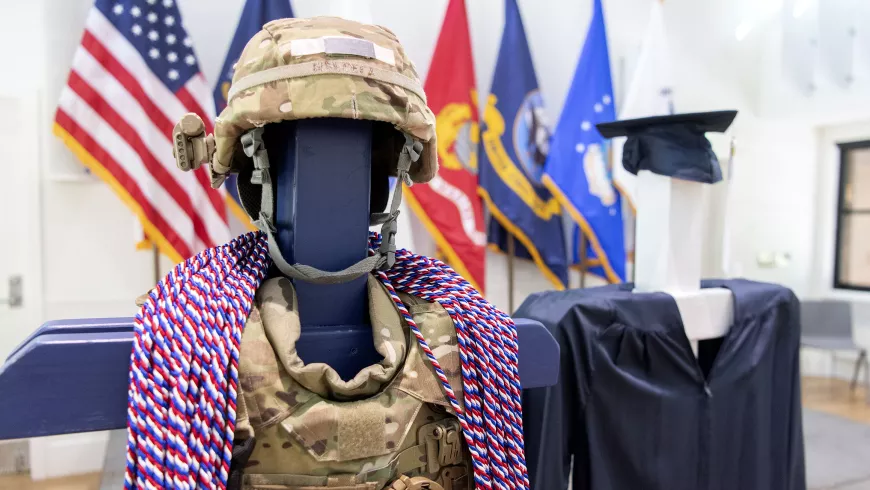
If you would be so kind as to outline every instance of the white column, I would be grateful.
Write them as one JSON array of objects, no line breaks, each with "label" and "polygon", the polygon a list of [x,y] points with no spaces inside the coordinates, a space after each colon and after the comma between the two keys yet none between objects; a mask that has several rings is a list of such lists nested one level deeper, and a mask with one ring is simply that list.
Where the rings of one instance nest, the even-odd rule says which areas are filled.
[{"label": "white column", "polygon": [[643,170],[638,173],[636,255],[635,290],[639,292],[662,291],[675,297],[687,335],[696,353],[698,340],[723,337],[733,322],[733,299],[729,289],[701,289],[701,253],[703,245],[703,215],[701,200],[704,184],[665,177]]},{"label": "white column", "polygon": [[701,258],[703,229],[701,202],[703,184],[666,177],[644,170],[638,172],[636,255],[635,283],[638,291],[692,292],[700,290]]}]

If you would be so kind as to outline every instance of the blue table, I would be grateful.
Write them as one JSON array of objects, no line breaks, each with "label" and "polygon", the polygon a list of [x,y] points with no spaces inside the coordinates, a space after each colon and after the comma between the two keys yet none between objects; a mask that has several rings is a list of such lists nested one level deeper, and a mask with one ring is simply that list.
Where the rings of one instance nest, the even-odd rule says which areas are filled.
[{"label": "blue table", "polygon": [[[366,256],[369,210],[383,211],[386,173],[381,162],[372,163],[372,143],[385,129],[379,123],[333,119],[319,119],[268,125],[264,134],[276,187],[276,222],[279,244],[285,259],[327,270],[341,270]],[[125,428],[126,420],[128,372],[133,336],[133,318],[105,318],[53,321],[43,325],[13,352],[0,370],[0,440]],[[381,360],[374,348],[368,318],[365,277],[342,285],[296,284],[303,330],[296,349],[305,362],[326,362],[347,379],[366,366]],[[520,377],[524,388],[553,385],[558,379],[559,345],[541,323],[518,319]]]}]

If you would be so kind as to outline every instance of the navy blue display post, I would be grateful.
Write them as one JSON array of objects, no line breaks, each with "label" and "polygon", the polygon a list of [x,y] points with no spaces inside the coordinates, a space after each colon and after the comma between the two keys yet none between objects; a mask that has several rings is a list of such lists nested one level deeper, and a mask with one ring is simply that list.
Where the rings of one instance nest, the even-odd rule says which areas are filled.
[{"label": "navy blue display post", "polygon": [[[370,200],[372,122],[324,119],[269,125],[264,135],[276,183],[276,217],[279,245],[286,260],[332,271],[341,270],[366,256]],[[0,440],[125,428],[128,374],[133,335],[133,318],[56,320],[45,324],[12,353],[0,370]],[[346,380],[363,367],[381,359],[374,349],[367,308],[366,278],[339,285],[320,286],[296,282],[303,333],[296,347],[305,362],[325,362],[336,369]],[[524,389],[554,385],[558,379],[559,347],[552,335],[538,321],[516,320],[519,337],[519,373]]]},{"label": "navy blue display post", "polygon": [[[263,136],[276,182],[275,215],[277,238],[282,254],[287,262],[309,265],[325,271],[339,271],[367,257],[370,205],[372,122],[341,119],[314,119],[267,125]],[[374,348],[369,320],[366,276],[347,283],[332,285],[318,285],[295,280],[302,331],[297,347],[299,355],[306,363],[323,362],[333,367],[345,380],[349,380],[364,367],[378,362],[381,357]]]}]

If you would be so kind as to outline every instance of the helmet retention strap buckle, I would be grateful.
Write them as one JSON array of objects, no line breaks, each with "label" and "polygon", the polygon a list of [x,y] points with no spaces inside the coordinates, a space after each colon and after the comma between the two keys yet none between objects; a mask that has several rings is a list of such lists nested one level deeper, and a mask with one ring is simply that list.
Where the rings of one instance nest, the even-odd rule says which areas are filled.
[{"label": "helmet retention strap buckle", "polygon": [[378,270],[389,270],[395,263],[395,254],[396,250],[395,237],[398,229],[397,222],[404,184],[411,187],[412,183],[409,173],[411,164],[417,161],[422,153],[423,145],[406,133],[402,133],[406,139],[399,157],[397,167],[397,177],[388,215],[381,228],[382,241],[378,252],[387,259]]}]

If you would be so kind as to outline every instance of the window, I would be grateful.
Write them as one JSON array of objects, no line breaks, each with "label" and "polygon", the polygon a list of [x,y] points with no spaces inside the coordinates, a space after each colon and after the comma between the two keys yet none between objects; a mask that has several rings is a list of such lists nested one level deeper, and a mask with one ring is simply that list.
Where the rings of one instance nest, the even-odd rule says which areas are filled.
[{"label": "window", "polygon": [[870,141],[863,141],[839,144],[840,152],[840,177],[838,205],[834,287],[838,288],[870,291]]}]

